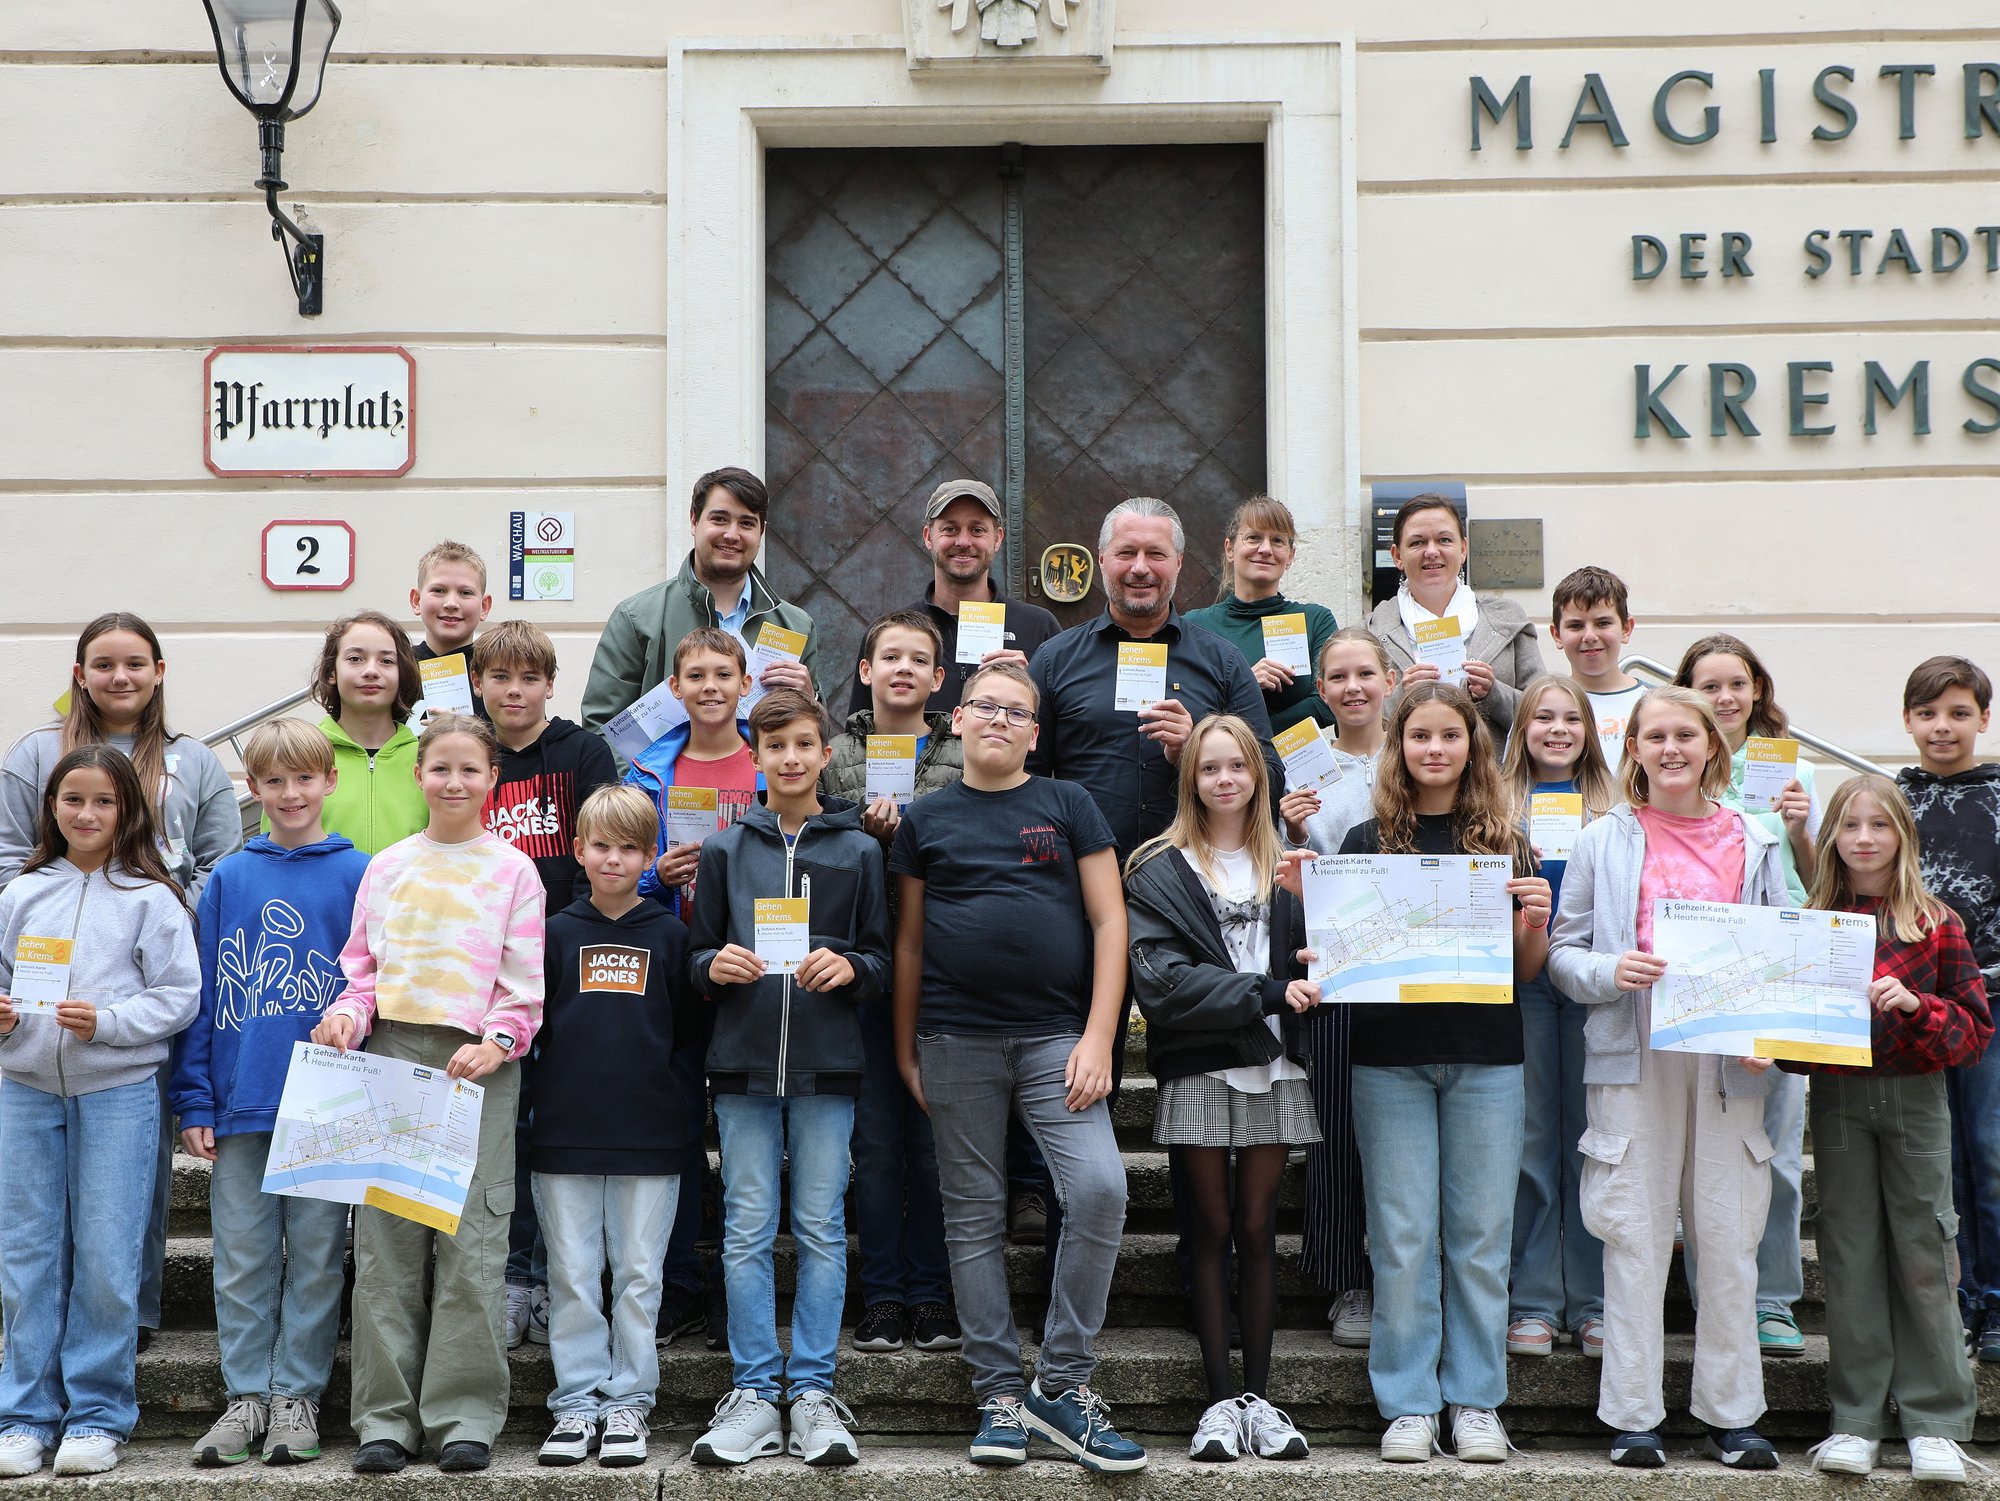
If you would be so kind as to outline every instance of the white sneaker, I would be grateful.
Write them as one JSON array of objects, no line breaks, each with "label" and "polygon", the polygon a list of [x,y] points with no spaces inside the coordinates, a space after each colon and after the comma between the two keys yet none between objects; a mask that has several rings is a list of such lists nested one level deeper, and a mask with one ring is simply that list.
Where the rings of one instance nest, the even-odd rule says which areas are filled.
[{"label": "white sneaker", "polygon": [[58,1448],[52,1470],[56,1475],[87,1475],[104,1473],[116,1467],[121,1460],[123,1443],[110,1435],[94,1431],[80,1431],[65,1434]]},{"label": "white sneaker", "polygon": [[1336,1345],[1352,1348],[1367,1348],[1370,1343],[1372,1327],[1372,1293],[1363,1289],[1354,1289],[1343,1293],[1336,1299],[1329,1312],[1331,1338]]},{"label": "white sneaker", "polygon": [[524,1333],[528,1342],[547,1347],[550,1342],[549,1324],[550,1306],[550,1296],[547,1286],[537,1285],[528,1290],[528,1319]]},{"label": "white sneaker", "polygon": [[1191,1460],[1210,1462],[1231,1462],[1240,1458],[1241,1410],[1238,1399],[1226,1399],[1208,1406],[1200,1419],[1190,1444],[1189,1455]]},{"label": "white sneaker", "polygon": [[505,1333],[507,1349],[519,1349],[526,1337],[530,1315],[530,1288],[508,1284],[505,1287]]},{"label": "white sneaker", "polygon": [[623,1407],[613,1409],[605,1415],[599,1453],[599,1465],[606,1468],[619,1468],[635,1466],[644,1462],[648,1454],[648,1427],[643,1414],[636,1408]]},{"label": "white sneaker", "polygon": [[0,1477],[14,1478],[36,1473],[43,1467],[47,1447],[32,1434],[18,1429],[0,1435]]},{"label": "white sneaker", "polygon": [[1240,1399],[1243,1444],[1249,1451],[1266,1460],[1304,1459],[1309,1453],[1307,1442],[1286,1414],[1256,1394],[1247,1394]]},{"label": "white sneaker", "polygon": [[558,1413],[552,1430],[538,1451],[537,1463],[546,1467],[568,1467],[582,1463],[597,1444],[597,1429],[594,1421],[578,1412]]},{"label": "white sneaker", "polygon": [[1918,1481],[1959,1484],[1967,1483],[1966,1464],[1990,1473],[1990,1467],[1966,1456],[1956,1441],[1934,1436],[1908,1438],[1907,1443],[1913,1479]]},{"label": "white sneaker", "polygon": [[761,1458],[783,1454],[785,1447],[782,1418],[778,1408],[753,1390],[738,1387],[718,1403],[710,1427],[693,1446],[690,1457],[697,1464],[736,1466]]},{"label": "white sneaker", "polygon": [[[1808,1450],[1809,1467],[1812,1471],[1862,1476],[1868,1475],[1877,1463],[1880,1447],[1879,1441],[1847,1433],[1835,1433]],[[1916,1456],[1912,1440],[1912,1460]]]},{"label": "white sneaker", "polygon": [[791,1402],[788,1417],[788,1452],[812,1466],[833,1466],[853,1464],[858,1460],[858,1446],[848,1426],[854,1421],[852,1412],[830,1392],[815,1389],[804,1392]]},{"label": "white sneaker", "polygon": [[1453,1410],[1452,1427],[1453,1449],[1460,1462],[1477,1463],[1499,1463],[1504,1461],[1512,1447],[1496,1414],[1489,1410],[1461,1407]]},{"label": "white sneaker", "polygon": [[1384,1462],[1401,1463],[1426,1462],[1437,1449],[1438,1421],[1436,1415],[1404,1415],[1393,1420],[1381,1440],[1380,1457]]}]

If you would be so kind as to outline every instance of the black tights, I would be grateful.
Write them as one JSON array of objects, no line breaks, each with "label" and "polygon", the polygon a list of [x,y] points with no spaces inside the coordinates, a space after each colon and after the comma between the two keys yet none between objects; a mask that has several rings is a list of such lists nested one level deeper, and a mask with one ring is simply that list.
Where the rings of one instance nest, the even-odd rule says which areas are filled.
[{"label": "black tights", "polygon": [[1241,1329],[1245,1393],[1267,1395],[1275,1319],[1275,1235],[1278,1189],[1290,1150],[1285,1144],[1236,1148],[1234,1203],[1229,1188],[1231,1148],[1171,1145],[1170,1152],[1181,1161],[1192,1198],[1188,1213],[1193,1311],[1211,1404],[1237,1396],[1229,1349],[1226,1256],[1233,1237],[1238,1281],[1238,1316]]}]

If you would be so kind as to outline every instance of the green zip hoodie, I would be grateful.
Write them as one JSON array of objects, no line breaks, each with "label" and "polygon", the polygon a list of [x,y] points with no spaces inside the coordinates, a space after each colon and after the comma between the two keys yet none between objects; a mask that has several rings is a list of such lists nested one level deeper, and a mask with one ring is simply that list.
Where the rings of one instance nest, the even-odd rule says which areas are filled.
[{"label": "green zip hoodie", "polygon": [[398,725],[389,742],[372,754],[355,743],[332,717],[326,717],[319,726],[333,744],[337,783],[325,800],[322,822],[326,833],[343,835],[358,849],[371,856],[427,827],[429,814],[416,779],[418,738],[404,725]]}]

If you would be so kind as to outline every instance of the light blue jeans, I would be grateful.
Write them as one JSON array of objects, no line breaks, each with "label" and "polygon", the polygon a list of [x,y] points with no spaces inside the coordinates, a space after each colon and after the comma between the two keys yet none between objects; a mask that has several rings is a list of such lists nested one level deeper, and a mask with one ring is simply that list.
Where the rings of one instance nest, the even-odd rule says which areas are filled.
[{"label": "light blue jeans", "polygon": [[[679,1176],[611,1176],[532,1173],[532,1195],[548,1257],[550,1345],[556,1384],[547,1401],[552,1413],[576,1413],[595,1421],[616,1407],[651,1412],[660,1380],[655,1328],[663,1290],[662,1265],[678,1201]],[[611,1311],[607,1319],[602,1292],[607,1260],[611,1279]]]},{"label": "light blue jeans", "polygon": [[1564,996],[1543,976],[1517,988],[1525,1043],[1522,1159],[1514,1211],[1510,1319],[1539,1316],[1559,1329],[1577,1330],[1586,1320],[1603,1316],[1603,1245],[1582,1223],[1579,1195],[1582,1155],[1576,1146],[1587,1127],[1583,1077],[1585,1008]]},{"label": "light blue jeans", "polygon": [[218,1136],[210,1186],[214,1286],[223,1379],[229,1397],[281,1395],[318,1401],[329,1378],[339,1326],[348,1205],[309,1198],[267,1194],[260,1191],[272,1136],[269,1132]]},{"label": "light blue jeans", "polygon": [[1772,1311],[1789,1314],[1803,1295],[1801,1231],[1804,1131],[1808,1077],[1773,1069],[1767,1074],[1771,1081],[1764,1105],[1766,1133],[1775,1151],[1771,1164],[1771,1208],[1757,1254],[1758,1277],[1756,1301],[1760,1313]]},{"label": "light blue jeans", "polygon": [[[138,1418],[135,1382],[137,1303],[142,1248],[153,1194],[160,1125],[160,1093],[155,1080],[147,1080],[66,1099],[9,1079],[0,1082],[0,1301],[5,1311],[5,1351],[0,1363],[0,1433],[24,1431],[49,1447],[63,1434],[103,1434],[127,1440]],[[26,1025],[54,1025],[40,1018]]]},{"label": "light blue jeans", "polygon": [[[715,1099],[724,1192],[723,1264],[734,1387],[751,1389],[773,1402],[811,1390],[831,1391],[846,1284],[844,1197],[849,1181],[855,1098],[831,1095],[792,1096],[718,1094]],[[777,1339],[773,1249],[780,1216],[781,1180],[789,1156],[791,1225],[798,1261],[789,1361],[781,1355]]]},{"label": "light blue jeans", "polygon": [[1369,1357],[1370,1383],[1383,1418],[1436,1415],[1448,1404],[1491,1410],[1503,1405],[1507,1392],[1505,1342],[1512,1215],[1520,1167],[1524,1095],[1520,1065],[1431,1065],[1404,1067],[1355,1066],[1352,1071],[1353,1116],[1362,1163],[1374,1284],[1374,1320]]}]

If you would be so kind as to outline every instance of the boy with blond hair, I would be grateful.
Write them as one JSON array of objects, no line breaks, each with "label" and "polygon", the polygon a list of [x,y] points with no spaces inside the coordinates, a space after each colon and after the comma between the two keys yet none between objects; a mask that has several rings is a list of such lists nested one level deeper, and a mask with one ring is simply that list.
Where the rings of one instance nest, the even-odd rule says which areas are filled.
[{"label": "boy with blond hair", "polygon": [[[488,591],[486,566],[479,554],[467,545],[447,539],[427,550],[417,562],[417,583],[410,593],[410,608],[423,627],[422,638],[413,647],[418,663],[463,653],[468,670],[471,665],[471,650],[480,625],[491,612],[492,598]],[[480,718],[488,717],[475,687],[471,691],[471,711]],[[416,713],[420,725],[427,708],[419,703]]]},{"label": "boy with blond hair", "polygon": [[266,1464],[302,1463],[320,1457],[317,1408],[331,1369],[340,1315],[347,1205],[262,1193],[264,1171],[293,1045],[307,1040],[322,1010],[344,987],[339,961],[368,857],[322,825],[323,801],[337,782],[332,744],[319,729],[299,719],[279,719],[254,730],[242,753],[246,780],[263,808],[270,829],[215,866],[199,901],[197,932],[203,991],[197,1019],[175,1042],[169,1095],[185,1152],[213,1164],[210,1182],[214,1289],[226,1411],[194,1446],[195,1463],[208,1468],[241,1464],[261,1446]]},{"label": "boy with blond hair", "polygon": [[[547,924],[547,1005],[538,1042],[536,1108],[529,1151],[534,1199],[548,1245],[554,1426],[538,1455],[543,1466],[580,1464],[594,1446],[604,1467],[636,1466],[647,1457],[647,1420],[657,1395],[659,1366],[654,1334],[662,1292],[662,1266],[683,1173],[700,1152],[705,1106],[699,1090],[662,1090],[661,1081],[682,1077],[676,1060],[698,1033],[697,997],[687,973],[689,934],[678,918],[636,891],[652,857],[655,817],[650,800],[634,787],[610,786],[592,793],[577,814],[574,846],[588,889]],[[608,1271],[611,1297],[608,1318],[602,1288]]]}]

